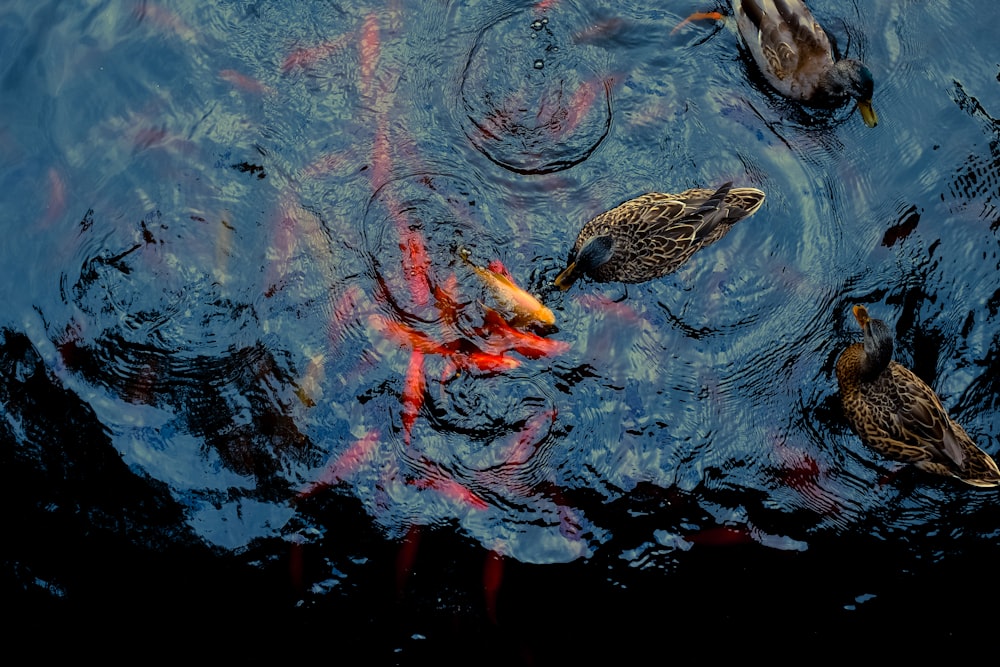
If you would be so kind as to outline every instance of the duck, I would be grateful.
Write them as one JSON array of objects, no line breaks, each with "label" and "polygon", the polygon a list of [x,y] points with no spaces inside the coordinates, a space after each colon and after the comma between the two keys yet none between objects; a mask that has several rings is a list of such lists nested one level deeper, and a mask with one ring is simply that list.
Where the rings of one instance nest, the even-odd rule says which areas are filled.
[{"label": "duck", "polygon": [[782,95],[810,106],[834,106],[850,98],[855,99],[862,118],[868,127],[876,127],[879,118],[872,105],[874,81],[871,71],[859,60],[850,58],[840,59],[834,51],[829,38],[802,0],[733,0],[733,7],[739,33],[767,81]]},{"label": "duck", "polygon": [[894,342],[892,334],[886,322],[871,317],[864,305],[854,305],[852,312],[863,332],[863,342],[853,343],[842,352],[836,364],[836,373],[843,410],[852,429],[867,446],[889,459],[911,464],[926,472],[955,478],[975,487],[1000,487],[1000,470],[993,458],[979,447],[959,424],[952,420],[934,391],[912,371],[892,359]]},{"label": "duck", "polygon": [[676,270],[699,249],[721,239],[736,222],[755,213],[764,201],[765,193],[755,188],[747,187],[733,188],[730,181],[717,189],[693,188],[677,194],[650,192],[629,200],[593,218],[582,227],[569,253],[566,266],[553,281],[560,290],[567,290],[579,276],[584,274],[598,282],[640,283],[662,277]]}]

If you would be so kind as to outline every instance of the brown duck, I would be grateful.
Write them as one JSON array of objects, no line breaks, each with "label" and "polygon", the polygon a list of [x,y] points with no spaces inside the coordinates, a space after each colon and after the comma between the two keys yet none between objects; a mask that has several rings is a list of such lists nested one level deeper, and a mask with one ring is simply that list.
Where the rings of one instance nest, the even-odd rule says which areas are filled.
[{"label": "brown duck", "polygon": [[891,331],[883,321],[870,318],[865,306],[855,305],[852,311],[863,331],[864,343],[854,343],[843,352],[837,362],[836,371],[844,412],[850,425],[865,444],[888,458],[912,464],[928,472],[957,478],[973,486],[982,487],[1000,487],[1000,470],[994,460],[976,445],[961,426],[950,418],[934,391],[910,370],[892,360],[894,343]]},{"label": "brown duck", "polygon": [[878,118],[872,106],[874,79],[869,69],[860,61],[853,59],[838,59],[827,35],[802,0],[734,0],[733,5],[739,31],[750,52],[768,82],[783,95],[810,105],[828,106],[850,98],[855,99],[864,122],[870,127],[877,126]]},{"label": "brown duck", "polygon": [[650,193],[637,197],[593,218],[582,227],[569,254],[567,266],[554,280],[556,286],[565,291],[582,273],[599,282],[639,283],[661,277],[677,269],[697,250],[722,238],[736,222],[756,212],[764,200],[765,193],[755,188],[732,188],[730,182],[717,189],[690,189],[679,194]]}]

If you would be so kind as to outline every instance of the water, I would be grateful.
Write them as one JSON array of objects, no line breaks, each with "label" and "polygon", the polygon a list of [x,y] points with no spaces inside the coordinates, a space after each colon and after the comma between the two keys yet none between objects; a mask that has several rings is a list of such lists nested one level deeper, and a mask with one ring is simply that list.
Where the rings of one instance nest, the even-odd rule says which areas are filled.
[{"label": "water", "polygon": [[[170,601],[270,618],[288,613],[394,662],[455,655],[490,662],[479,643],[503,638],[505,660],[672,651],[695,629],[728,640],[760,628],[827,638],[931,615],[922,632],[962,637],[989,624],[977,605],[998,555],[997,495],[909,473],[882,483],[892,466],[860,444],[840,415],[833,369],[839,351],[859,337],[849,307],[858,302],[895,326],[898,359],[915,369],[987,452],[998,455],[998,80],[993,27],[1000,16],[991,3],[811,3],[819,20],[875,73],[878,128],[866,128],[855,110],[809,111],[774,96],[745,55],[731,26],[701,22],[669,34],[698,4],[560,2],[312,4],[151,2],[11,3],[0,13],[0,128],[3,242],[2,401],[8,515],[4,582],[19,608],[89,610],[99,599],[153,611]],[[730,180],[768,193],[761,210],[667,278],[636,286],[580,282],[565,294],[548,290],[580,226],[592,216],[645,191],[714,186]],[[552,354],[505,353],[503,368],[454,365],[472,351],[491,351],[485,306],[498,305],[457,252],[463,247],[480,266],[497,260],[556,312]]]}]

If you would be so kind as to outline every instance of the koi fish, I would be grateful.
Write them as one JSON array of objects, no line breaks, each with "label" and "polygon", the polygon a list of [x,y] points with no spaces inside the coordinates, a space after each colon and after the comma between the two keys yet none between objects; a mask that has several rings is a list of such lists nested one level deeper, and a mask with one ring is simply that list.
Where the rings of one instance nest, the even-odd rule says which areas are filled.
[{"label": "koi fish", "polygon": [[290,53],[286,57],[282,65],[282,69],[283,73],[287,73],[293,69],[298,68],[305,68],[324,58],[328,57],[343,49],[347,43],[348,35],[344,35],[332,41],[309,47],[298,48]]},{"label": "koi fish", "polygon": [[737,528],[726,526],[715,526],[701,531],[692,535],[684,536],[685,540],[697,545],[718,546],[731,546],[751,543],[754,542],[748,529],[744,528]]},{"label": "koi fish", "polygon": [[372,430],[356,441],[343,452],[329,461],[321,475],[313,482],[301,490],[296,496],[300,499],[308,498],[318,491],[335,485],[359,469],[362,465],[370,460],[379,440],[379,434],[378,430]]},{"label": "koi fish", "polygon": [[483,574],[483,589],[487,616],[493,624],[497,624],[497,599],[502,580],[504,567],[504,556],[491,549],[487,554],[484,565]]},{"label": "koi fish", "polygon": [[554,129],[554,134],[557,138],[566,136],[576,129],[598,97],[600,88],[609,89],[611,81],[607,81],[588,81],[583,83],[573,94],[566,108],[566,115]]},{"label": "koi fish", "polygon": [[403,391],[401,396],[402,412],[403,440],[406,445],[410,444],[412,428],[418,416],[424,400],[424,393],[426,385],[424,375],[424,355],[421,351],[413,349],[404,382]]},{"label": "koi fish", "polygon": [[527,462],[535,452],[540,440],[539,434],[543,427],[550,426],[555,420],[557,412],[554,408],[540,412],[529,418],[510,446],[508,452],[504,458],[507,464],[521,465]]},{"label": "koi fish", "polygon": [[426,477],[418,480],[413,480],[409,483],[421,489],[432,489],[449,499],[478,510],[485,510],[489,508],[489,504],[465,486],[452,478],[432,477]]},{"label": "koi fish", "polygon": [[723,20],[724,16],[720,12],[714,11],[708,12],[697,12],[693,13],[679,23],[671,30],[670,35],[673,36],[684,26],[696,20],[704,20],[708,19],[717,20]]},{"label": "koi fish", "polygon": [[48,228],[57,219],[62,216],[67,207],[67,200],[65,183],[59,171],[54,167],[50,167],[48,173],[48,198],[45,215],[39,220],[39,225],[43,228]]},{"label": "koi fish", "polygon": [[273,94],[275,90],[254,78],[232,69],[224,69],[219,72],[220,77],[237,87],[254,94]]},{"label": "koi fish", "polygon": [[460,256],[473,270],[480,277],[502,307],[513,312],[517,321],[527,323],[536,322],[546,325],[553,325],[555,321],[554,314],[535,297],[515,284],[510,278],[500,273],[476,265],[469,258],[469,251],[463,248],[459,252]]},{"label": "koi fish", "polygon": [[418,549],[422,532],[421,526],[415,524],[410,526],[400,545],[396,560],[396,580],[397,596],[402,597],[406,582],[412,572]]},{"label": "koi fish", "polygon": [[366,16],[362,29],[361,38],[359,42],[360,72],[360,78],[363,95],[367,97],[373,94],[372,85],[375,71],[380,55],[380,49],[379,28],[377,14],[371,13]]},{"label": "koi fish", "polygon": [[520,361],[502,354],[496,354],[479,351],[468,353],[455,353],[449,358],[449,362],[442,371],[442,381],[446,381],[450,377],[454,375],[460,370],[473,370],[486,373],[497,373],[517,369],[520,365]]},{"label": "koi fish", "polygon": [[369,318],[369,323],[371,327],[400,344],[426,354],[451,355],[456,351],[434,341],[427,335],[404,324],[373,313]]},{"label": "koi fish", "polygon": [[517,329],[510,325],[497,311],[484,306],[484,324],[483,331],[487,336],[487,342],[491,349],[508,350],[513,350],[524,356],[532,359],[541,357],[557,355],[567,351],[570,347],[569,343],[540,336],[531,332]]},{"label": "koi fish", "polygon": [[429,277],[430,261],[423,238],[419,232],[408,227],[401,227],[400,231],[402,259],[402,269],[412,296],[413,300],[417,305],[424,306],[430,301],[431,290]]},{"label": "koi fish", "polygon": [[433,291],[435,302],[439,312],[441,321],[450,325],[454,325],[458,320],[458,315],[461,305],[457,295],[458,293],[458,287],[457,276],[452,272],[442,284],[435,284]]}]

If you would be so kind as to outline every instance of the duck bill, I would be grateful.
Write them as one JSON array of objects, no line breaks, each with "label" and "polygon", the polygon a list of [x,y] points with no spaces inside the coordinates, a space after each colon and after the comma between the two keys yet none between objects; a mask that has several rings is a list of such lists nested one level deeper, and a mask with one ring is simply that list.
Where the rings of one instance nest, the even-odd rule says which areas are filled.
[{"label": "duck bill", "polygon": [[872,128],[876,126],[878,122],[878,117],[872,105],[871,100],[858,100],[858,108],[865,123],[868,127]]},{"label": "duck bill", "polygon": [[557,275],[553,282],[555,286],[564,291],[568,289],[573,283],[575,279],[576,262],[571,262],[566,268]]},{"label": "duck bill", "polygon": [[861,328],[863,329],[869,320],[869,316],[866,308],[862,305],[855,305],[852,309],[853,314]]}]

